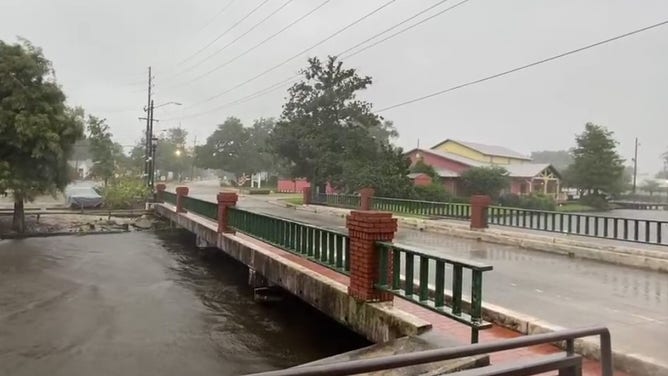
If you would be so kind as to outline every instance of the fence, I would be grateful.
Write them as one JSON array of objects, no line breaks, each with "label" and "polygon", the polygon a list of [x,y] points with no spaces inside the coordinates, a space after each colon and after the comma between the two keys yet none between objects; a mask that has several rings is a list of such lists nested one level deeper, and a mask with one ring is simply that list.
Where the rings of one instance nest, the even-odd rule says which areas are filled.
[{"label": "fence", "polygon": [[361,204],[361,199],[359,195],[337,194],[329,194],[322,193],[318,194],[314,194],[312,201],[315,204],[338,207],[353,209],[359,208]]},{"label": "fence", "polygon": [[164,202],[174,205],[176,205],[177,201],[177,196],[176,194],[171,192],[164,191],[161,193],[163,198]]},{"label": "fence", "polygon": [[259,239],[285,250],[298,254],[325,266],[346,274],[350,272],[350,238],[345,234],[310,225],[275,217],[251,212],[235,208],[229,208],[228,224],[237,231]]},{"label": "fence", "polygon": [[[483,272],[492,270],[493,266],[454,258],[444,258],[426,254],[414,248],[393,243],[377,242],[377,248],[379,252],[378,288],[392,293],[465,324],[471,327],[471,343],[478,343],[478,330],[488,328],[492,325],[482,320],[482,288]],[[464,306],[463,293],[465,270],[470,274],[470,303]],[[446,296],[446,285],[448,269],[449,269],[451,292],[450,296]],[[401,273],[392,273],[388,275],[392,269]]]},{"label": "fence", "polygon": [[567,213],[499,207],[489,207],[488,212],[488,222],[492,224],[538,230],[593,237],[662,245],[668,245],[668,221],[647,220]]},{"label": "fence", "polygon": [[183,206],[187,211],[195,213],[214,220],[218,220],[218,204],[211,202],[194,198],[187,196],[183,196]]},{"label": "fence", "polygon": [[428,216],[438,216],[466,220],[470,219],[471,215],[471,208],[470,204],[439,202],[425,201],[402,199],[379,197],[372,197],[372,210],[388,211],[401,214],[406,214]]}]

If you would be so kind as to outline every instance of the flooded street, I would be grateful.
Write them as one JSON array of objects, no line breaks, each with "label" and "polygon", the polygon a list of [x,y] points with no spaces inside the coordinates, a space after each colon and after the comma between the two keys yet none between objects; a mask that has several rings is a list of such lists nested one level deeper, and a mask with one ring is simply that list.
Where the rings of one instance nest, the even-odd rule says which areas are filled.
[{"label": "flooded street", "polygon": [[218,252],[196,250],[192,236],[178,232],[157,234],[144,232],[118,235],[75,236],[0,242],[0,375],[233,375],[287,367],[364,346],[366,342],[298,301],[289,301],[270,307],[254,303],[244,267]]}]

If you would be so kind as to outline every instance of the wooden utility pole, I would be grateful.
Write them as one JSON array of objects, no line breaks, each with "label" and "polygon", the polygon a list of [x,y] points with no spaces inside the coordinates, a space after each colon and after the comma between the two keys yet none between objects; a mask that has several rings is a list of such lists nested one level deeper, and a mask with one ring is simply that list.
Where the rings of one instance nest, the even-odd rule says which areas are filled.
[{"label": "wooden utility pole", "polygon": [[147,105],[144,111],[147,113],[146,120],[145,143],[145,153],[144,174],[146,181],[146,185],[149,186],[150,184],[150,165],[152,134],[150,133],[150,129],[152,125],[151,117],[152,97],[151,99],[152,91],[152,75],[151,68],[149,65],[148,70],[148,94]]}]

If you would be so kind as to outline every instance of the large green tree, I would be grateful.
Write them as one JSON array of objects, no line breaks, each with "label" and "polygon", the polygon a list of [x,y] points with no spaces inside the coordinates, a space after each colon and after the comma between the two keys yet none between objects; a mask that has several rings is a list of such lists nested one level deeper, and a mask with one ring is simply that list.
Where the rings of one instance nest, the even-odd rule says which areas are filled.
[{"label": "large green tree", "polygon": [[303,79],[291,87],[288,92],[289,97],[283,108],[283,112],[272,133],[269,144],[275,153],[288,163],[292,177],[306,177],[315,186],[322,188],[327,181],[338,187],[349,188],[356,185],[346,181],[359,174],[350,174],[351,170],[371,172],[373,164],[378,161],[378,155],[393,155],[398,166],[403,166],[404,161],[396,156],[396,151],[383,151],[390,146],[378,139],[391,136],[392,132],[387,133],[388,127],[384,128],[380,117],[372,112],[372,104],[357,98],[359,92],[368,88],[372,81],[371,77],[359,75],[355,69],[344,68],[342,63],[335,57],[330,57],[324,62],[315,57],[308,60],[308,67],[301,71]]},{"label": "large green tree", "polygon": [[510,181],[508,173],[509,172],[502,167],[496,166],[484,166],[480,167],[474,167],[462,173],[461,176],[462,182],[467,192],[472,195],[487,195],[494,198],[498,197],[501,191],[509,186]]},{"label": "large green tree", "polygon": [[109,180],[114,176],[116,161],[116,157],[118,150],[112,139],[112,134],[109,129],[109,127],[105,120],[89,115],[87,123],[89,149],[93,164],[91,174],[95,177],[103,180],[106,188]]},{"label": "large green tree", "polygon": [[196,151],[197,159],[196,163],[198,167],[227,171],[239,176],[245,173],[251,173],[252,167],[248,160],[249,155],[250,135],[250,131],[244,127],[240,119],[233,117],[228,117],[207,139],[206,144],[198,147]]},{"label": "large green tree", "polygon": [[601,126],[591,123],[586,123],[584,132],[576,136],[576,147],[572,149],[573,163],[569,169],[570,183],[583,192],[598,195],[602,193],[613,194],[624,190],[624,161],[616,151],[617,143],[614,139],[612,132]]},{"label": "large green tree", "polygon": [[[186,143],[188,134],[186,130],[180,127],[167,129],[160,137],[157,144],[156,157],[156,168],[160,173],[160,175],[166,176],[168,172],[172,172],[176,178],[180,180],[186,175],[189,175],[193,164],[193,150]],[[156,180],[159,178],[156,175]]]},{"label": "large green tree", "polygon": [[13,229],[18,232],[25,232],[24,201],[33,199],[37,194],[52,193],[64,189],[69,181],[67,160],[72,153],[75,142],[83,136],[83,111],[69,109],[65,103],[65,95],[55,81],[55,75],[50,62],[44,56],[41,50],[26,41],[16,44],[10,44],[0,41],[0,191],[12,190],[14,203]]}]

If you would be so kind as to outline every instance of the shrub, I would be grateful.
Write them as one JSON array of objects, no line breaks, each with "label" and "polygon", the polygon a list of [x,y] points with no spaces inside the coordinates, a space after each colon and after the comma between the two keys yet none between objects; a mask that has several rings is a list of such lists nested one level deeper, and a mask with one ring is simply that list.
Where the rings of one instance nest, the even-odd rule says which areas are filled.
[{"label": "shrub", "polygon": [[521,199],[519,195],[511,193],[506,193],[501,195],[497,201],[499,205],[507,207],[520,207],[521,203]]},{"label": "shrub", "polygon": [[125,178],[116,180],[103,189],[101,194],[104,199],[104,207],[110,209],[129,209],[143,206],[144,202],[149,198],[151,194],[150,190],[143,181],[138,179]]},{"label": "shrub", "polygon": [[582,204],[601,210],[605,210],[609,209],[608,203],[604,196],[600,195],[591,194],[584,196],[578,201]]},{"label": "shrub", "polygon": [[447,191],[443,185],[437,182],[430,183],[431,184],[423,186],[418,186],[414,187],[413,199],[417,200],[428,201],[434,201],[443,202],[448,201],[452,198],[450,193]]},{"label": "shrub", "polygon": [[512,207],[525,209],[542,210],[551,211],[556,210],[556,204],[553,198],[540,194],[525,196],[519,196],[510,192],[499,197],[498,204],[507,207]]},{"label": "shrub", "polygon": [[265,188],[252,188],[248,190],[248,194],[253,195],[267,195],[271,193],[271,189]]}]

